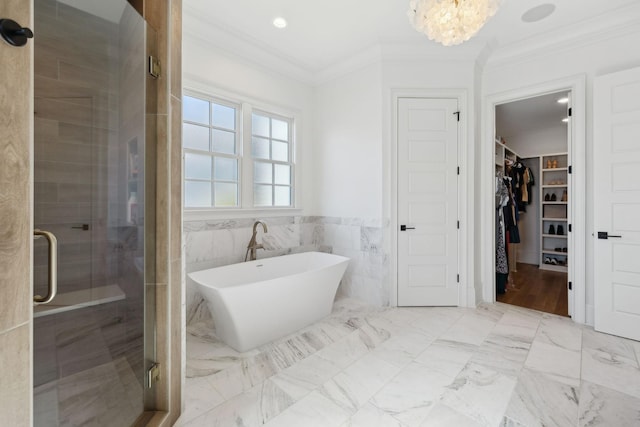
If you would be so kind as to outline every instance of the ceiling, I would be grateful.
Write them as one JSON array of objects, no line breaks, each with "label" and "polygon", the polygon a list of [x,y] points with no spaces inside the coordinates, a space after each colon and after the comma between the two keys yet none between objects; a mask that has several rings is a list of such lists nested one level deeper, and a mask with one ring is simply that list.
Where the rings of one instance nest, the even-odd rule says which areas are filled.
[{"label": "ceiling", "polygon": [[496,106],[496,135],[504,138],[508,140],[513,137],[524,133],[538,131],[547,128],[566,126],[561,120],[567,116],[567,104],[561,104],[557,102],[558,99],[567,96],[567,92],[559,92],[507,103]]},{"label": "ceiling", "polygon": [[[225,37],[220,37],[220,31],[283,59],[291,64],[311,72],[317,72],[347,60],[367,49],[381,45],[419,46],[426,55],[444,52],[477,56],[488,43],[494,46],[504,46],[535,37],[571,32],[575,34],[596,29],[603,25],[611,25],[610,17],[634,14],[640,19],[640,1],[633,0],[505,0],[496,14],[473,39],[460,45],[444,48],[413,29],[407,19],[409,0],[327,0],[319,1],[283,0],[183,0],[185,41],[191,33],[217,46],[225,43]],[[555,3],[555,12],[545,19],[534,23],[524,23],[520,18],[527,10],[544,3]],[[274,27],[271,22],[279,15],[288,20],[288,26],[281,30]],[[218,31],[207,34],[213,27]]]}]

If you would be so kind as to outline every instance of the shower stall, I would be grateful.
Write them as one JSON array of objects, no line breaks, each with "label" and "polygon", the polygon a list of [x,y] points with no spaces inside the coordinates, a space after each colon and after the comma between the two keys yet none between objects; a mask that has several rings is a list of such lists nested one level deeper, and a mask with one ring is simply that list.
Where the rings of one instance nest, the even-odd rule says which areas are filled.
[{"label": "shower stall", "polygon": [[34,0],[34,223],[34,287],[37,301],[51,301],[34,305],[34,426],[96,425],[120,427],[134,424],[153,408],[154,315],[155,225],[155,152],[152,126],[145,126],[146,113],[151,103],[146,95],[149,79],[147,63],[154,33],[126,0]]}]

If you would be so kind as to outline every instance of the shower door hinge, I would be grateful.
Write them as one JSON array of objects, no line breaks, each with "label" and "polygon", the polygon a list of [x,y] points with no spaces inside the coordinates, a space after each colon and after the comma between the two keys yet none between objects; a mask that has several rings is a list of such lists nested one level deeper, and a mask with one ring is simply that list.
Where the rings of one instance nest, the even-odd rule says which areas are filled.
[{"label": "shower door hinge", "polygon": [[568,173],[571,174],[572,174],[572,167],[570,164],[568,167]]},{"label": "shower door hinge", "polygon": [[148,71],[151,76],[157,79],[160,75],[161,71],[161,64],[159,59],[153,56],[149,56],[149,67]]},{"label": "shower door hinge", "polygon": [[155,383],[159,381],[160,375],[159,363],[153,363],[149,368],[147,372],[147,385],[146,383],[147,388],[151,389]]},{"label": "shower door hinge", "polygon": [[568,232],[572,232],[572,224],[568,224]]},{"label": "shower door hinge", "polygon": [[568,282],[568,289],[571,290],[572,290],[572,282]]}]

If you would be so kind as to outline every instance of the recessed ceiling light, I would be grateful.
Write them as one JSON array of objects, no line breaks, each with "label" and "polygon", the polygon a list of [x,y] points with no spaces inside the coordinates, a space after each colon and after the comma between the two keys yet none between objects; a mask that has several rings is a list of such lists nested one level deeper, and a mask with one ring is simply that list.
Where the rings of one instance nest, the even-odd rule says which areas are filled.
[{"label": "recessed ceiling light", "polygon": [[276,28],[281,29],[285,28],[287,26],[287,22],[284,18],[280,17],[276,17],[273,21],[273,24]]},{"label": "recessed ceiling light", "polygon": [[569,99],[568,97],[564,97],[557,100],[557,102],[561,104],[565,104],[568,103]]},{"label": "recessed ceiling light", "polygon": [[569,119],[570,118],[566,117],[562,119],[562,122],[567,123],[568,123]]},{"label": "recessed ceiling light", "polygon": [[531,23],[540,21],[544,19],[553,13],[555,9],[555,5],[550,3],[546,3],[532,8],[527,11],[522,15],[521,20],[526,23]]}]

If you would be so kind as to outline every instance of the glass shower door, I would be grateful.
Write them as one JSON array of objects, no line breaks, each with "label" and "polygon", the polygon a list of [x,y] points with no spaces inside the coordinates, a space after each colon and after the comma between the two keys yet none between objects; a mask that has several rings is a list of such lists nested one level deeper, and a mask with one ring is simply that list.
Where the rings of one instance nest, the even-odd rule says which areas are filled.
[{"label": "glass shower door", "polygon": [[[34,0],[35,66],[34,73],[34,227],[54,234],[57,239],[57,294],[51,302],[34,306],[34,426],[96,425],[117,427],[132,425],[145,409],[145,375],[150,358],[144,353],[153,350],[145,347],[145,300],[149,298],[145,291],[145,256],[150,257],[151,251],[145,251],[145,76],[146,26],[141,16],[124,0],[97,1],[55,0]],[[47,242],[41,238],[34,240],[34,294],[46,295],[50,271]]]}]

